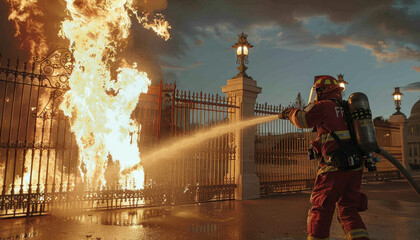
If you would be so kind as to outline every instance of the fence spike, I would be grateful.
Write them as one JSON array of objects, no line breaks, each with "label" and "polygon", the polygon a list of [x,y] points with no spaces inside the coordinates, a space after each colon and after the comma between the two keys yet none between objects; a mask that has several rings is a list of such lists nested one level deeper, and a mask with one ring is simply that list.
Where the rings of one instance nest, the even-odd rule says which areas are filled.
[{"label": "fence spike", "polygon": [[15,68],[17,72],[19,68],[19,60],[20,62],[19,58],[17,58],[16,63],[16,67]]},{"label": "fence spike", "polygon": [[2,65],[2,54],[0,54],[0,68]]},{"label": "fence spike", "polygon": [[188,91],[188,98],[190,101],[191,97],[190,96],[192,95],[190,93],[192,92]]},{"label": "fence spike", "polygon": [[35,62],[32,62],[32,70],[31,68],[32,74],[35,72]]},{"label": "fence spike", "polygon": [[8,59],[7,62],[7,69],[10,69],[10,59]]}]

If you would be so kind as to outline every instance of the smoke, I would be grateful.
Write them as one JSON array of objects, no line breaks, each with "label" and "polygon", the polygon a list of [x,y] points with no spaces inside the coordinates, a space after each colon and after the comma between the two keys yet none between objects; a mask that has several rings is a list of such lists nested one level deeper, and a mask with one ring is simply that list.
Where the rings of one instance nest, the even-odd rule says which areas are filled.
[{"label": "smoke", "polygon": [[[57,1],[41,0],[5,0],[0,2],[0,30],[2,37],[0,47],[0,54],[9,58],[15,58],[19,56],[22,58],[31,60],[36,56],[43,58],[51,51],[60,48],[68,48],[69,41],[58,36],[61,24],[66,18],[66,6],[64,0]],[[140,24],[135,24],[132,28],[134,30],[127,42],[128,48],[126,53],[118,55],[122,58],[127,58],[133,62],[138,62],[143,71],[147,72],[149,76],[154,82],[158,82],[163,79],[163,76],[161,67],[159,46],[161,43],[156,44],[158,38],[153,31],[144,29]],[[136,0],[134,5],[140,12],[149,15],[148,21],[153,21],[158,13],[167,8],[168,4],[166,0]],[[144,24],[151,23],[146,21]]]},{"label": "smoke", "polygon": [[44,22],[45,20],[43,12],[37,3],[37,0],[23,0],[19,1],[15,0],[5,0],[10,4],[10,9],[8,19],[13,23],[15,30],[14,36],[18,38],[20,43],[19,47],[29,53],[30,58],[37,56],[45,56],[48,52],[48,47],[45,33],[44,28]]}]

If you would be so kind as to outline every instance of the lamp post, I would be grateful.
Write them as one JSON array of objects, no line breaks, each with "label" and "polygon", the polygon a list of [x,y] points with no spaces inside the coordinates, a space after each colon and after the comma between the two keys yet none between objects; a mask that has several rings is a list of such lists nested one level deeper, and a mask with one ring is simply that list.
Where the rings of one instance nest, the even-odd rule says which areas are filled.
[{"label": "lamp post", "polygon": [[254,47],[247,40],[247,35],[243,33],[241,33],[238,37],[238,42],[231,47],[236,49],[237,60],[236,63],[241,65],[237,68],[240,72],[235,76],[238,77],[250,77],[246,74],[246,70],[248,69],[245,65],[246,62],[248,65],[248,59],[249,49]]},{"label": "lamp post", "polygon": [[343,88],[343,90],[344,92],[346,88],[346,84],[348,84],[348,82],[347,82],[343,79],[344,75],[340,73],[341,74],[337,75],[338,79],[338,82],[339,86]]},{"label": "lamp post", "polygon": [[392,115],[401,115],[402,113],[400,112],[401,106],[400,108],[401,102],[401,98],[403,94],[400,92],[400,88],[399,87],[395,87],[395,90],[393,94],[392,93],[394,100],[394,101],[396,108],[397,112]]}]

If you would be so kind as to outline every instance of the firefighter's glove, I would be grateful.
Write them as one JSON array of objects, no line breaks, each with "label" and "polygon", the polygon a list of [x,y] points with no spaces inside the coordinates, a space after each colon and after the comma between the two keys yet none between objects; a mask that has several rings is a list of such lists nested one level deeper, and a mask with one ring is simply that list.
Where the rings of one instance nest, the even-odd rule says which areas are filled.
[{"label": "firefighter's glove", "polygon": [[281,119],[289,119],[289,114],[292,109],[290,108],[286,108],[286,109],[282,111],[278,114],[278,118]]}]

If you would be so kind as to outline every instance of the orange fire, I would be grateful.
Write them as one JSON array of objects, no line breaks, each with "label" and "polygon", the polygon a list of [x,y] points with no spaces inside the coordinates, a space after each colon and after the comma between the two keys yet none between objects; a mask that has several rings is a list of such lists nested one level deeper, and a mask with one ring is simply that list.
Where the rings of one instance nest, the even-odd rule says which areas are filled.
[{"label": "orange fire", "polygon": [[[150,82],[146,73],[138,71],[136,63],[128,64],[126,60],[121,62],[116,74],[111,74],[111,65],[116,63],[116,55],[123,50],[122,44],[130,34],[131,16],[137,17],[138,21],[146,28],[155,30],[157,34],[167,40],[169,36],[168,30],[170,26],[161,16],[152,23],[148,23],[148,15],[140,16],[134,6],[134,0],[99,1],[93,0],[66,0],[69,18],[62,23],[62,29],[60,35],[70,40],[70,47],[75,59],[74,68],[69,80],[70,89],[64,96],[64,100],[60,106],[64,113],[71,118],[71,127],[76,136],[77,143],[79,147],[79,168],[84,181],[92,189],[105,187],[105,182],[104,174],[109,157],[119,162],[121,169],[128,168],[140,162],[140,155],[137,143],[137,137],[140,130],[131,115],[137,104],[140,94],[147,92]],[[143,169],[139,170],[128,175],[120,177],[120,185],[126,189],[139,189],[143,187],[144,178]],[[112,76],[117,76],[114,80]]]},{"label": "orange fire", "polygon": [[19,38],[21,42],[20,47],[30,52],[32,58],[36,56],[45,56],[48,52],[48,47],[44,30],[44,25],[40,19],[43,17],[43,13],[37,4],[37,0],[6,0],[10,6],[10,13],[8,19],[13,21],[16,31],[15,36]]}]

